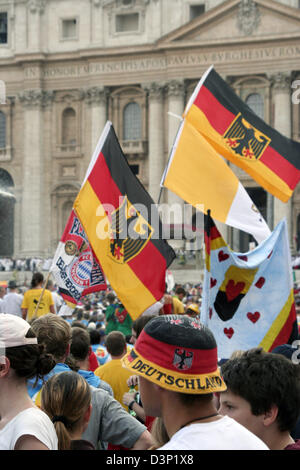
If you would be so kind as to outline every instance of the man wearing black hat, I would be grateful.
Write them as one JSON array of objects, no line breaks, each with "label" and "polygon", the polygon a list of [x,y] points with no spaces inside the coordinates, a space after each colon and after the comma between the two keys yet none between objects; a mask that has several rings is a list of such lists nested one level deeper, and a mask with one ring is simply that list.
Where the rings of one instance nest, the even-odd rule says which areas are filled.
[{"label": "man wearing black hat", "polygon": [[225,391],[226,386],[220,374],[217,362],[217,346],[213,333],[196,319],[183,315],[166,315],[155,317],[147,323],[130,353],[122,359],[123,365],[139,377],[141,398],[146,415],[162,418],[165,428],[170,440],[159,449],[166,450],[268,450],[267,446],[258,438],[244,427],[230,418],[221,416],[215,407],[213,397],[214,393]]},{"label": "man wearing black hat", "polygon": [[16,315],[22,317],[21,306],[23,298],[23,296],[22,295],[18,293],[17,287],[18,287],[15,281],[14,280],[10,280],[8,284],[8,292],[3,298],[3,302],[1,307],[2,313],[11,314]]}]

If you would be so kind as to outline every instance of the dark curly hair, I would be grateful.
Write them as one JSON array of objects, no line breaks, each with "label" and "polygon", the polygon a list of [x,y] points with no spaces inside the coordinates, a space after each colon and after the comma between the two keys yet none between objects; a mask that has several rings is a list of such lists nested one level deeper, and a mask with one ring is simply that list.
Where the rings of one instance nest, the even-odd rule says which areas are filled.
[{"label": "dark curly hair", "polygon": [[[5,356],[9,359],[11,368],[12,368],[18,377],[27,379],[38,378],[43,378],[43,376],[49,373],[54,367],[56,363],[52,355],[45,352],[44,346],[40,344],[29,344],[27,345],[6,348],[5,352]],[[31,327],[26,334],[26,338],[32,338],[36,337]]]},{"label": "dark curly hair", "polygon": [[300,366],[292,362],[283,356],[263,351],[260,347],[245,352],[240,356],[229,360],[221,367],[223,378],[229,391],[245,399],[250,405],[252,414],[256,416],[268,412],[273,404],[278,407],[277,423],[280,431],[292,431],[295,426],[300,414]]}]

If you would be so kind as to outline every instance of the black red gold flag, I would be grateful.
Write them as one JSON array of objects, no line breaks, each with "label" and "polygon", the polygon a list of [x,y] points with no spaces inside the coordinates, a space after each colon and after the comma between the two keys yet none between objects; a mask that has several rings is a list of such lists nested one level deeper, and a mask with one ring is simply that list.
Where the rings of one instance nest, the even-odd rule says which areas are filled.
[{"label": "black red gold flag", "polygon": [[150,196],[141,183],[131,170],[127,160],[123,153],[111,122],[107,122],[96,148],[80,191],[74,203],[74,209],[80,221],[95,254],[107,279],[130,315],[134,319],[138,318],[141,314],[161,300],[165,291],[165,280],[166,270],[176,256],[174,251],[162,237],[162,227],[157,208]]},{"label": "black red gold flag", "polygon": [[269,192],[284,202],[288,201],[300,179],[300,144],[281,134],[256,115],[237,95],[215,70],[211,67],[203,76],[194,91],[184,113],[183,117],[202,134],[218,153],[248,173],[252,178]]}]

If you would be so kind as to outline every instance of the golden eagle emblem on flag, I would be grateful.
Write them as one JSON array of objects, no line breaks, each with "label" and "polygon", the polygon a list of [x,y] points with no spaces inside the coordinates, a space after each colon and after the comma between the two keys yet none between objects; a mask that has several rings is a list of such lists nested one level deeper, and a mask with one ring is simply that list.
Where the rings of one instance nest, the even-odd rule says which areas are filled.
[{"label": "golden eagle emblem on flag", "polygon": [[241,113],[239,113],[226,131],[223,137],[226,143],[236,155],[250,161],[255,161],[259,159],[272,140],[254,127],[244,119]]},{"label": "golden eagle emblem on flag", "polygon": [[153,228],[149,224],[140,212],[138,212],[128,199],[125,195],[119,207],[111,214],[110,238],[109,251],[109,256],[115,261],[122,264],[129,261],[141,252],[150,239],[154,232]]}]

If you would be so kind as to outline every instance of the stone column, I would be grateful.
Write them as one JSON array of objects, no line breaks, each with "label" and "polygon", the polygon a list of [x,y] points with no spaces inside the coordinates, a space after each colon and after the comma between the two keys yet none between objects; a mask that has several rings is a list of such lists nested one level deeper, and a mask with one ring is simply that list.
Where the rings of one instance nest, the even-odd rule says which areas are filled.
[{"label": "stone column", "polygon": [[93,87],[88,89],[87,88],[85,95],[87,104],[90,106],[91,114],[91,141],[92,153],[95,148],[103,130],[107,120],[107,103],[108,91],[103,87]]},{"label": "stone column", "polygon": [[151,83],[148,88],[149,98],[149,135],[148,139],[149,143],[149,178],[148,191],[155,203],[158,202],[160,191],[160,183],[164,169],[164,118],[163,113],[164,109],[163,104],[163,95],[164,85],[157,83]]},{"label": "stone column", "polygon": [[21,242],[21,250],[22,256],[43,256],[45,252],[45,247],[43,246],[44,230],[50,230],[50,221],[46,220],[44,207],[46,194],[44,194],[44,173],[43,132],[43,108],[53,97],[53,93],[43,91],[39,89],[32,89],[19,93],[19,100],[23,105],[24,113],[23,130],[23,177],[22,200]]},{"label": "stone column", "polygon": [[[167,84],[168,104],[168,111],[173,114],[180,117],[182,116],[184,109],[184,81],[174,80]],[[171,191],[165,189],[168,193],[168,204],[171,218],[167,222],[169,223],[182,224],[189,221],[184,221],[184,200]],[[168,122],[168,158],[171,153],[174,142],[180,125],[181,121],[171,114],[167,116]],[[179,249],[184,247],[184,239],[179,240],[172,240],[170,243],[174,249]],[[189,223],[191,223],[190,219]]]},{"label": "stone column", "polygon": [[[273,77],[273,92],[274,114],[274,128],[282,134],[291,139],[291,92],[290,75],[285,73],[279,73]],[[290,242],[292,239],[291,215],[292,209],[291,199],[286,203],[281,202],[278,198],[274,197],[274,213],[273,215],[274,227],[285,217],[286,217]]]}]

